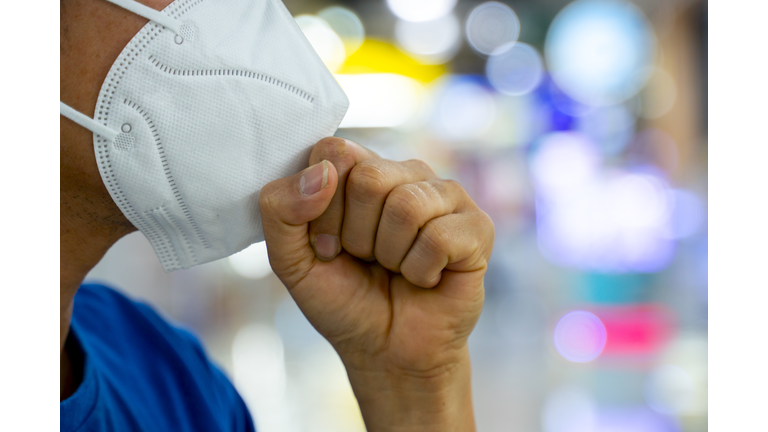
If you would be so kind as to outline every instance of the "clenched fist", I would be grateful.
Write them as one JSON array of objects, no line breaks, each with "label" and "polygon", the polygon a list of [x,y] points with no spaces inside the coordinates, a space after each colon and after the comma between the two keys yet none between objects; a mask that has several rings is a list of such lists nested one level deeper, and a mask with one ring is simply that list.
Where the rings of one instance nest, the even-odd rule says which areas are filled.
[{"label": "clenched fist", "polygon": [[260,192],[259,203],[271,266],[314,327],[332,344],[344,362],[369,432],[384,430],[474,430],[467,339],[479,316],[484,299],[483,280],[493,243],[494,229],[489,217],[477,207],[458,183],[441,179],[422,161],[395,162],[381,158],[353,142],[339,138],[325,138],[314,147],[310,157],[310,167],[300,173],[268,184]]}]

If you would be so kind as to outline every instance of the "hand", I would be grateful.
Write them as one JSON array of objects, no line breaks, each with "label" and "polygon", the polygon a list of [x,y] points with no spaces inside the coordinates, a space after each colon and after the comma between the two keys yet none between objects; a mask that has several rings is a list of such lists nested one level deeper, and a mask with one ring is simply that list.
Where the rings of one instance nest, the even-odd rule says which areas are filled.
[{"label": "hand", "polygon": [[463,430],[474,427],[469,392],[469,360],[466,341],[479,316],[483,302],[483,279],[495,234],[489,217],[479,209],[457,182],[441,179],[422,161],[395,162],[386,160],[350,141],[338,138],[324,138],[314,148],[309,159],[311,167],[295,175],[272,182],[262,189],[259,200],[270,264],[310,322],[335,347],[346,367],[369,431],[385,429],[397,423],[424,431],[427,424],[449,431],[438,422],[457,420],[448,418],[455,411],[464,414],[460,422],[450,425]]}]

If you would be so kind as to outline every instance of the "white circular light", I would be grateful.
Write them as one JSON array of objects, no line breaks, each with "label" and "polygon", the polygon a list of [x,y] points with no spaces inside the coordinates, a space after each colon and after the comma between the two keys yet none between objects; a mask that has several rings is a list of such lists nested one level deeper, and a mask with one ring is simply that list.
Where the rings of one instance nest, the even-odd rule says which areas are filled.
[{"label": "white circular light", "polygon": [[520,30],[520,22],[514,11],[507,5],[496,2],[486,2],[476,7],[470,14],[466,23],[466,37],[471,47],[480,53],[488,55],[503,45],[517,41]]},{"label": "white circular light", "polygon": [[532,46],[522,43],[508,43],[496,49],[488,59],[486,66],[486,73],[490,82],[497,91],[504,94],[516,96],[528,93],[535,89],[541,81],[543,74],[543,64],[539,54]]},{"label": "white circular light", "polygon": [[566,359],[573,362],[588,362],[599,356],[606,344],[606,330],[600,319],[592,313],[585,311],[574,311],[563,316],[557,324],[554,333],[554,341],[557,351]]},{"label": "white circular light", "polygon": [[317,16],[326,21],[332,29],[341,39],[344,45],[347,56],[351,55],[362,45],[365,35],[364,27],[358,16],[350,10],[339,6],[332,6],[321,10]]},{"label": "white circular light", "polygon": [[416,22],[433,20],[444,16],[451,12],[456,4],[457,0],[386,0],[388,5],[393,14],[402,19]]},{"label": "white circular light", "polygon": [[398,43],[407,51],[413,54],[423,63],[434,64],[444,63],[456,54],[460,46],[460,25],[458,20],[453,14],[449,14],[444,17],[429,21],[417,22],[398,20],[395,27],[395,33]]},{"label": "white circular light", "polygon": [[337,71],[343,63],[346,57],[346,52],[343,42],[326,21],[318,17],[310,15],[301,15],[294,18],[296,22],[306,37],[321,59],[331,72]]},{"label": "white circular light", "polygon": [[260,279],[272,273],[267,252],[266,242],[260,242],[252,245],[240,252],[229,257],[228,261],[233,270],[242,277],[249,279]]},{"label": "white circular light", "polygon": [[644,85],[652,71],[651,66],[655,58],[655,40],[651,26],[638,8],[625,0],[578,0],[562,10],[551,24],[546,38],[545,55],[552,78],[563,91],[578,101],[591,105],[606,105],[621,102],[635,95]]}]

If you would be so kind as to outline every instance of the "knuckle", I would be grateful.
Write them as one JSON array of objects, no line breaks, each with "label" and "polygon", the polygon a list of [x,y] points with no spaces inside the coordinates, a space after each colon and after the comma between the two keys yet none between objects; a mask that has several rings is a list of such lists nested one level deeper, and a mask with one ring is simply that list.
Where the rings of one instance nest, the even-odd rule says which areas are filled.
[{"label": "knuckle", "polygon": [[422,219],[424,214],[424,202],[419,198],[418,191],[413,190],[414,188],[419,189],[416,185],[409,184],[396,187],[390,194],[384,209],[384,216],[392,220],[395,224],[406,226],[418,225]]},{"label": "knuckle", "polygon": [[482,218],[483,219],[481,223],[483,227],[483,231],[485,232],[486,236],[485,244],[488,246],[488,252],[489,256],[493,247],[495,239],[495,225],[492,220],[488,214],[481,210]]},{"label": "knuckle", "polygon": [[423,287],[428,285],[433,278],[433,276],[428,274],[424,271],[424,263],[419,260],[413,259],[406,259],[401,265],[400,269],[401,273],[405,279],[414,284]]},{"label": "knuckle", "polygon": [[386,176],[380,167],[370,163],[362,163],[355,166],[350,173],[347,183],[347,192],[360,201],[369,201],[372,196],[378,198],[386,195],[389,191],[387,185]]},{"label": "knuckle", "polygon": [[466,191],[462,185],[457,181],[450,179],[444,179],[440,181],[443,187],[443,188],[451,193],[456,193],[466,195]]},{"label": "knuckle", "polygon": [[432,183],[433,186],[437,189],[439,194],[464,199],[468,198],[468,194],[461,184],[455,180],[449,179],[441,179]]},{"label": "knuckle", "polygon": [[451,235],[448,229],[440,223],[430,221],[425,226],[420,237],[419,241],[424,248],[432,254],[447,255],[450,249]]},{"label": "knuckle", "polygon": [[434,172],[430,165],[424,161],[419,159],[411,159],[405,162],[412,169],[419,172],[424,172],[434,174]]}]

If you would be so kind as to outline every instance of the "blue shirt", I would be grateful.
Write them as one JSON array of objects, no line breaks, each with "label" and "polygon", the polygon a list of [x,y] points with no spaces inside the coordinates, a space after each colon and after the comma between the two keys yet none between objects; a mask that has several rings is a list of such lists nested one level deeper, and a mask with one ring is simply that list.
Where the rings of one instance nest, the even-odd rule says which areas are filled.
[{"label": "blue shirt", "polygon": [[188,332],[172,326],[147,305],[132,301],[113,290],[99,285],[82,285],[76,295],[68,343],[79,346],[84,359],[83,378],[75,393],[60,404],[60,431],[172,431],[176,432],[197,431],[254,431],[254,425],[244,403],[228,379],[206,356],[198,340]]}]

